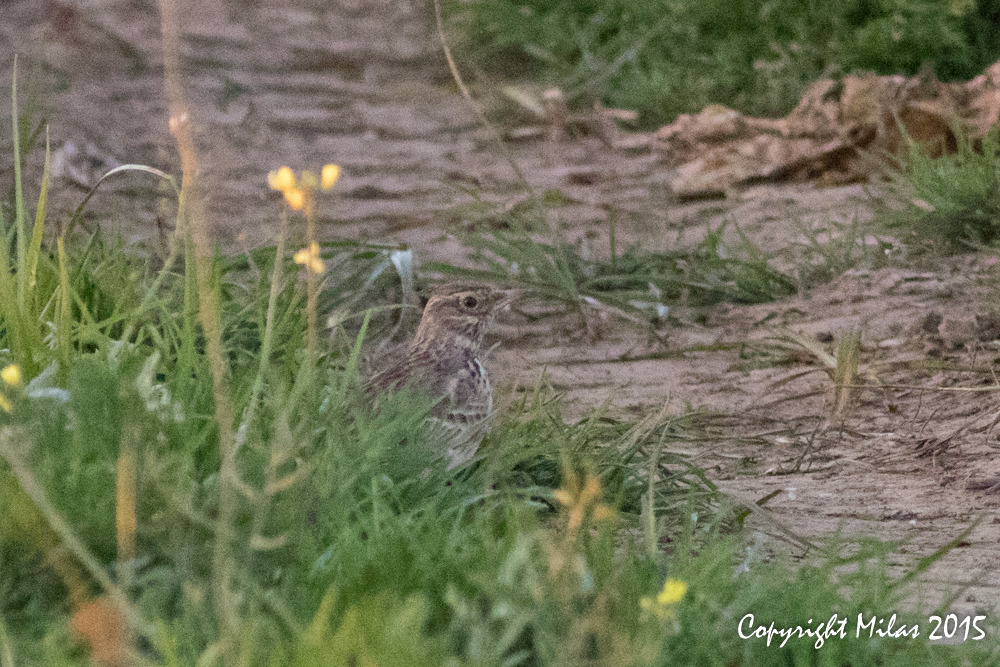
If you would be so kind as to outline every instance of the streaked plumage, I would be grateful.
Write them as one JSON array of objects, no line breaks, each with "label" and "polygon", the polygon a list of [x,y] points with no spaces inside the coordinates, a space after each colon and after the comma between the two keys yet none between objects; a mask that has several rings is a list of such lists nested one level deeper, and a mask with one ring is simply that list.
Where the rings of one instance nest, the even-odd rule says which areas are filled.
[{"label": "streaked plumage", "polygon": [[373,400],[383,391],[397,391],[404,387],[410,387],[428,394],[436,400],[428,418],[428,439],[438,452],[449,459],[449,468],[459,467],[472,459],[488,428],[492,407],[492,390],[486,370],[478,357],[485,334],[497,310],[508,302],[507,293],[488,287],[448,284],[435,291],[426,305],[415,337],[402,361],[372,377],[365,386],[365,393]]}]

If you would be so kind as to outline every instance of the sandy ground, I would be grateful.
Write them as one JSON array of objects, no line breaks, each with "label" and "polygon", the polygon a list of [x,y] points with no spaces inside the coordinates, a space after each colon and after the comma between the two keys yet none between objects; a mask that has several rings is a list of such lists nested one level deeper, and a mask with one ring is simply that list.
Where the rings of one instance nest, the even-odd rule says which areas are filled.
[{"label": "sandy ground", "polygon": [[[677,308],[668,325],[669,355],[647,347],[644,336],[608,321],[596,343],[563,325],[520,330],[511,324],[494,359],[503,391],[534,385],[542,372],[577,414],[612,397],[613,408],[635,414],[701,408],[714,419],[688,450],[726,492],[750,501],[781,490],[765,507],[784,527],[814,539],[840,529],[844,536],[903,540],[898,562],[903,566],[947,543],[977,518],[980,524],[924,577],[930,599],[960,590],[955,608],[979,609],[999,603],[1000,539],[1000,451],[1000,396],[994,370],[1000,355],[1000,331],[994,313],[996,258],[981,253],[903,269],[900,262],[851,272],[795,298],[758,306],[720,305],[698,315]],[[211,191],[211,212],[218,236],[226,242],[264,243],[274,231],[280,202],[266,187],[266,172],[284,163],[298,169],[335,161],[345,169],[335,197],[324,199],[320,212],[323,235],[411,243],[418,261],[459,257],[463,248],[449,232],[468,224],[485,202],[510,205],[524,198],[518,179],[450,83],[425,4],[384,0],[232,2],[183,4],[185,80]],[[9,90],[13,52],[21,55],[22,108],[33,96],[50,123],[52,147],[91,144],[119,162],[145,163],[177,173],[179,165],[167,131],[157,5],[149,0],[93,0],[71,4],[45,0],[9,0],[0,5],[1,90]],[[556,143],[538,141],[511,145],[515,158],[536,190],[559,189],[564,204],[550,211],[551,221],[572,238],[588,237],[598,252],[607,247],[609,218],[616,217],[624,240],[658,251],[724,222],[735,222],[759,246],[780,256],[802,232],[873,215],[868,192],[860,186],[820,189],[808,185],[756,187],[719,201],[679,204],[669,194],[670,173],[654,154],[614,152],[593,138]],[[831,418],[831,381],[807,356],[779,353],[769,341],[782,326],[825,342],[855,328],[863,333],[862,363],[875,377],[838,418]],[[132,239],[154,238],[161,208],[149,178],[127,175],[93,199],[92,214],[119,221]],[[63,178],[52,196],[62,212],[76,206],[84,191]]]}]

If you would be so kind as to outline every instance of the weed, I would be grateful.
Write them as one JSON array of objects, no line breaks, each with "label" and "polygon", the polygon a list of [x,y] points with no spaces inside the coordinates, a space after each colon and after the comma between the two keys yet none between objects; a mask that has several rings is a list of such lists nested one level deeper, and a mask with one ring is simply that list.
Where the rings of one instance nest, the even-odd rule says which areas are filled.
[{"label": "weed", "polygon": [[818,370],[826,373],[833,384],[829,416],[831,420],[842,416],[851,399],[856,394],[853,389],[866,385],[878,386],[879,380],[875,366],[862,366],[860,360],[862,349],[860,331],[855,330],[841,334],[838,339],[835,354],[828,352],[821,343],[803,334],[792,331],[785,331],[775,336],[768,344],[791,354],[802,355],[809,361],[817,364],[818,368],[794,373],[772,384],[770,388],[774,389]]},{"label": "weed", "polygon": [[810,228],[799,220],[794,221],[802,237],[785,251],[790,257],[795,276],[801,291],[820,284],[827,283],[852,269],[874,270],[888,265],[898,245],[886,237],[873,235],[871,228],[875,226],[863,223],[857,212],[848,223],[841,223],[831,220],[821,229]]},{"label": "weed", "polygon": [[992,131],[983,140],[974,140],[964,133],[958,133],[956,153],[935,157],[912,141],[907,156],[900,164],[888,189],[890,207],[883,214],[888,229],[899,236],[902,241],[918,249],[931,249],[948,252],[979,245],[996,245],[1000,237],[1000,133]]},{"label": "weed", "polygon": [[461,267],[446,263],[428,263],[425,268],[447,275],[495,282],[524,289],[527,294],[561,304],[586,316],[588,311],[605,312],[648,329],[667,316],[671,308],[678,305],[702,307],[721,302],[756,303],[772,301],[795,292],[792,280],[772,267],[768,259],[740,232],[740,242],[730,246],[723,242],[724,225],[708,232],[701,242],[690,248],[661,253],[646,252],[635,246],[618,255],[615,245],[608,260],[591,257],[582,245],[537,240],[526,233],[498,231],[488,235],[470,234],[463,238],[472,251],[471,257],[480,268]]}]

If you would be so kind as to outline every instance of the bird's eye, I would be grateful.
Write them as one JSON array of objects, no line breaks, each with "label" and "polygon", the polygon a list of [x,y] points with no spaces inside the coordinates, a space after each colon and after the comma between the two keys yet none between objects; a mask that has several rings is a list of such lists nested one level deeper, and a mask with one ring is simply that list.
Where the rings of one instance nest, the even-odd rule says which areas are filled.
[{"label": "bird's eye", "polygon": [[466,309],[475,309],[478,305],[478,301],[475,296],[468,295],[462,298],[461,303]]}]

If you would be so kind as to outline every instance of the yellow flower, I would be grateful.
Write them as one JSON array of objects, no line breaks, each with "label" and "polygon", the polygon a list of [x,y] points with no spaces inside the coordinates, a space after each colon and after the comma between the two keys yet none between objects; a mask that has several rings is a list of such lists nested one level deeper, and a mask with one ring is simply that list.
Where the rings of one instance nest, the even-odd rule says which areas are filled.
[{"label": "yellow flower", "polygon": [[271,189],[284,192],[295,188],[296,183],[293,171],[288,166],[283,166],[276,170],[270,172],[268,176],[268,182]]},{"label": "yellow flower", "polygon": [[643,596],[639,602],[641,610],[660,620],[672,620],[675,616],[675,605],[683,599],[687,589],[686,582],[675,579],[667,579],[661,591],[655,596]]},{"label": "yellow flower", "polygon": [[283,166],[269,173],[268,178],[269,186],[273,189],[282,192],[287,203],[294,210],[302,210],[309,199],[317,189],[327,190],[333,187],[340,175],[340,167],[334,164],[328,164],[323,166],[320,177],[310,170],[303,170],[297,180],[294,173],[289,167]]},{"label": "yellow flower", "polygon": [[341,169],[337,164],[327,164],[323,166],[321,173],[321,189],[325,191],[332,188],[340,177]]},{"label": "yellow flower", "polygon": [[295,187],[283,191],[285,199],[292,210],[301,210],[305,204],[305,193],[302,189]]},{"label": "yellow flower", "polygon": [[666,605],[678,603],[684,596],[688,587],[685,581],[674,579],[667,579],[664,583],[663,589],[657,594],[656,599],[657,603],[661,605]]},{"label": "yellow flower", "polygon": [[311,170],[304,170],[298,179],[289,167],[283,166],[276,170],[269,172],[268,181],[270,188],[284,193],[286,200],[291,208],[299,211],[304,206],[306,197],[319,188],[325,191],[333,187],[339,178],[341,171],[340,166],[333,164],[327,164],[322,167],[321,174],[319,178]]},{"label": "yellow flower", "polygon": [[12,409],[12,405],[8,399],[0,393],[0,409],[6,412],[10,413]]},{"label": "yellow flower", "polygon": [[20,367],[14,363],[5,367],[0,373],[0,379],[2,379],[5,384],[13,386],[20,385],[22,381],[22,373]]},{"label": "yellow flower", "polygon": [[293,257],[293,261],[298,264],[305,266],[314,273],[320,274],[326,269],[320,255],[319,244],[313,241],[308,248],[304,248],[296,252]]}]

